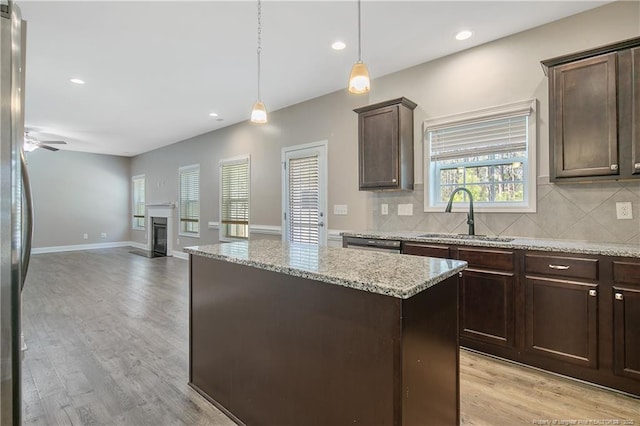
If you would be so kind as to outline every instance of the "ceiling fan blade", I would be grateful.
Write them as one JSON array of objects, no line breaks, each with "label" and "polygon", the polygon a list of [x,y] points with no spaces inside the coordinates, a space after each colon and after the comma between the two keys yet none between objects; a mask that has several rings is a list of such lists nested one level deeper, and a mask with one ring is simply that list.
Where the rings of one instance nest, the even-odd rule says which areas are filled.
[{"label": "ceiling fan blade", "polygon": [[38,147],[52,151],[58,151],[59,149],[57,148],[42,144],[38,144]]},{"label": "ceiling fan blade", "polygon": [[66,142],[65,141],[57,140],[46,140],[42,141],[38,141],[41,143],[52,144],[66,144]]}]

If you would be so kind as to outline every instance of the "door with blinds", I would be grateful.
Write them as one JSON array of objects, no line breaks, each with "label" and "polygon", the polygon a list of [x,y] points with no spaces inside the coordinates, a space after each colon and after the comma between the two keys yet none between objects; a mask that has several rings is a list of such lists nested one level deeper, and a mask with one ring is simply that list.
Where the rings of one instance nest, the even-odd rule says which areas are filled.
[{"label": "door with blinds", "polygon": [[327,240],[326,231],[326,216],[327,142],[321,142],[293,147],[283,148],[283,240],[290,242],[326,245]]}]

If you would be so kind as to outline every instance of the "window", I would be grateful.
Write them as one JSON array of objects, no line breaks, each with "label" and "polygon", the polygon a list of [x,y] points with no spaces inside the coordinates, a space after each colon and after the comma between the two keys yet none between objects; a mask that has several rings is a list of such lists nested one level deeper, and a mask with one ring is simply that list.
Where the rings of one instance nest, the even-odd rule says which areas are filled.
[{"label": "window", "polygon": [[[425,123],[425,211],[443,211],[454,189],[461,186],[467,189],[473,194],[474,208],[480,211],[503,212],[534,212],[536,196],[535,151],[535,130],[536,124],[535,99],[503,106],[429,121]],[[462,190],[454,196],[454,203],[468,203],[467,196]]]},{"label": "window", "polygon": [[220,162],[220,240],[231,239],[247,239],[249,236],[249,206],[250,184],[250,164],[248,156],[225,160]]},{"label": "window", "polygon": [[179,235],[199,237],[199,215],[200,211],[199,200],[199,165],[192,165],[179,168],[180,193],[179,197],[180,221],[180,225]]},{"label": "window", "polygon": [[132,191],[133,195],[132,200],[133,203],[132,208],[133,219],[132,217],[132,229],[143,230],[145,229],[145,175],[139,175],[132,178]]}]

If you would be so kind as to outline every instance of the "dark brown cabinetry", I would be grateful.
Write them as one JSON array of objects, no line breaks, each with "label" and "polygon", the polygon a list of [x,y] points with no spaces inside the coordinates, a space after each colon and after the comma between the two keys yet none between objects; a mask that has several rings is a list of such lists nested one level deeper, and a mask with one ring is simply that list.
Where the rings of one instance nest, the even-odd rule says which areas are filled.
[{"label": "dark brown cabinetry", "polygon": [[526,348],[531,352],[562,360],[568,363],[594,368],[598,365],[598,259],[527,254],[525,258],[525,303],[526,315],[525,324]]},{"label": "dark brown cabinetry", "polygon": [[459,317],[461,346],[620,390],[640,396],[640,259],[580,254],[542,252],[422,242],[402,241],[402,253],[434,257],[445,257],[468,261],[468,268],[462,272],[459,284]]},{"label": "dark brown cabinetry", "polygon": [[632,158],[637,150],[637,107],[640,103],[640,95],[635,84],[640,77],[640,71],[637,67],[638,53],[634,48],[640,45],[640,37],[611,45],[543,61],[543,66],[548,67],[549,85],[549,106],[550,180],[557,182],[640,177],[640,163]]},{"label": "dark brown cabinetry", "polygon": [[400,98],[360,108],[354,110],[358,115],[359,147],[359,190],[412,190],[414,177],[413,162],[413,110],[418,105],[405,98]]},{"label": "dark brown cabinetry", "polygon": [[439,258],[451,258],[449,246],[444,245],[434,244],[416,243],[404,242],[402,245],[402,253],[405,254]]},{"label": "dark brown cabinetry", "polygon": [[460,332],[461,340],[469,339],[504,346],[514,346],[514,289],[515,285],[514,268],[514,255],[512,251],[508,251],[473,248],[458,248],[457,253],[457,258],[468,262],[468,268],[462,272],[460,283]]},{"label": "dark brown cabinetry", "polygon": [[622,261],[613,261],[613,289],[612,298],[614,319],[613,330],[614,360],[614,368],[615,374],[635,379],[640,381],[640,263],[634,263]]}]

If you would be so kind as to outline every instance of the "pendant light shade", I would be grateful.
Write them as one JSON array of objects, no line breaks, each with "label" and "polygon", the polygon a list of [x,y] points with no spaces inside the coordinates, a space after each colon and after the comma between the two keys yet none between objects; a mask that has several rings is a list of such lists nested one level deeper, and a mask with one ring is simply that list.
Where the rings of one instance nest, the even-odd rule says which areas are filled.
[{"label": "pendant light shade", "polygon": [[363,94],[370,91],[370,79],[368,70],[366,66],[362,61],[361,46],[361,1],[358,0],[358,61],[353,66],[350,75],[348,89],[350,93],[359,94]]},{"label": "pendant light shade", "polygon": [[264,103],[259,100],[254,103],[253,108],[251,114],[251,122],[261,124],[267,123],[267,112]]},{"label": "pendant light shade", "polygon": [[359,61],[353,65],[350,76],[349,81],[349,92],[356,94],[361,94],[366,93],[370,91],[370,79],[367,67],[363,62]]},{"label": "pendant light shade", "polygon": [[261,100],[260,92],[261,68],[261,33],[262,29],[261,22],[261,1],[258,0],[257,7],[257,89],[257,99],[253,106],[251,114],[251,122],[259,124],[267,123],[267,113],[265,105]]}]

